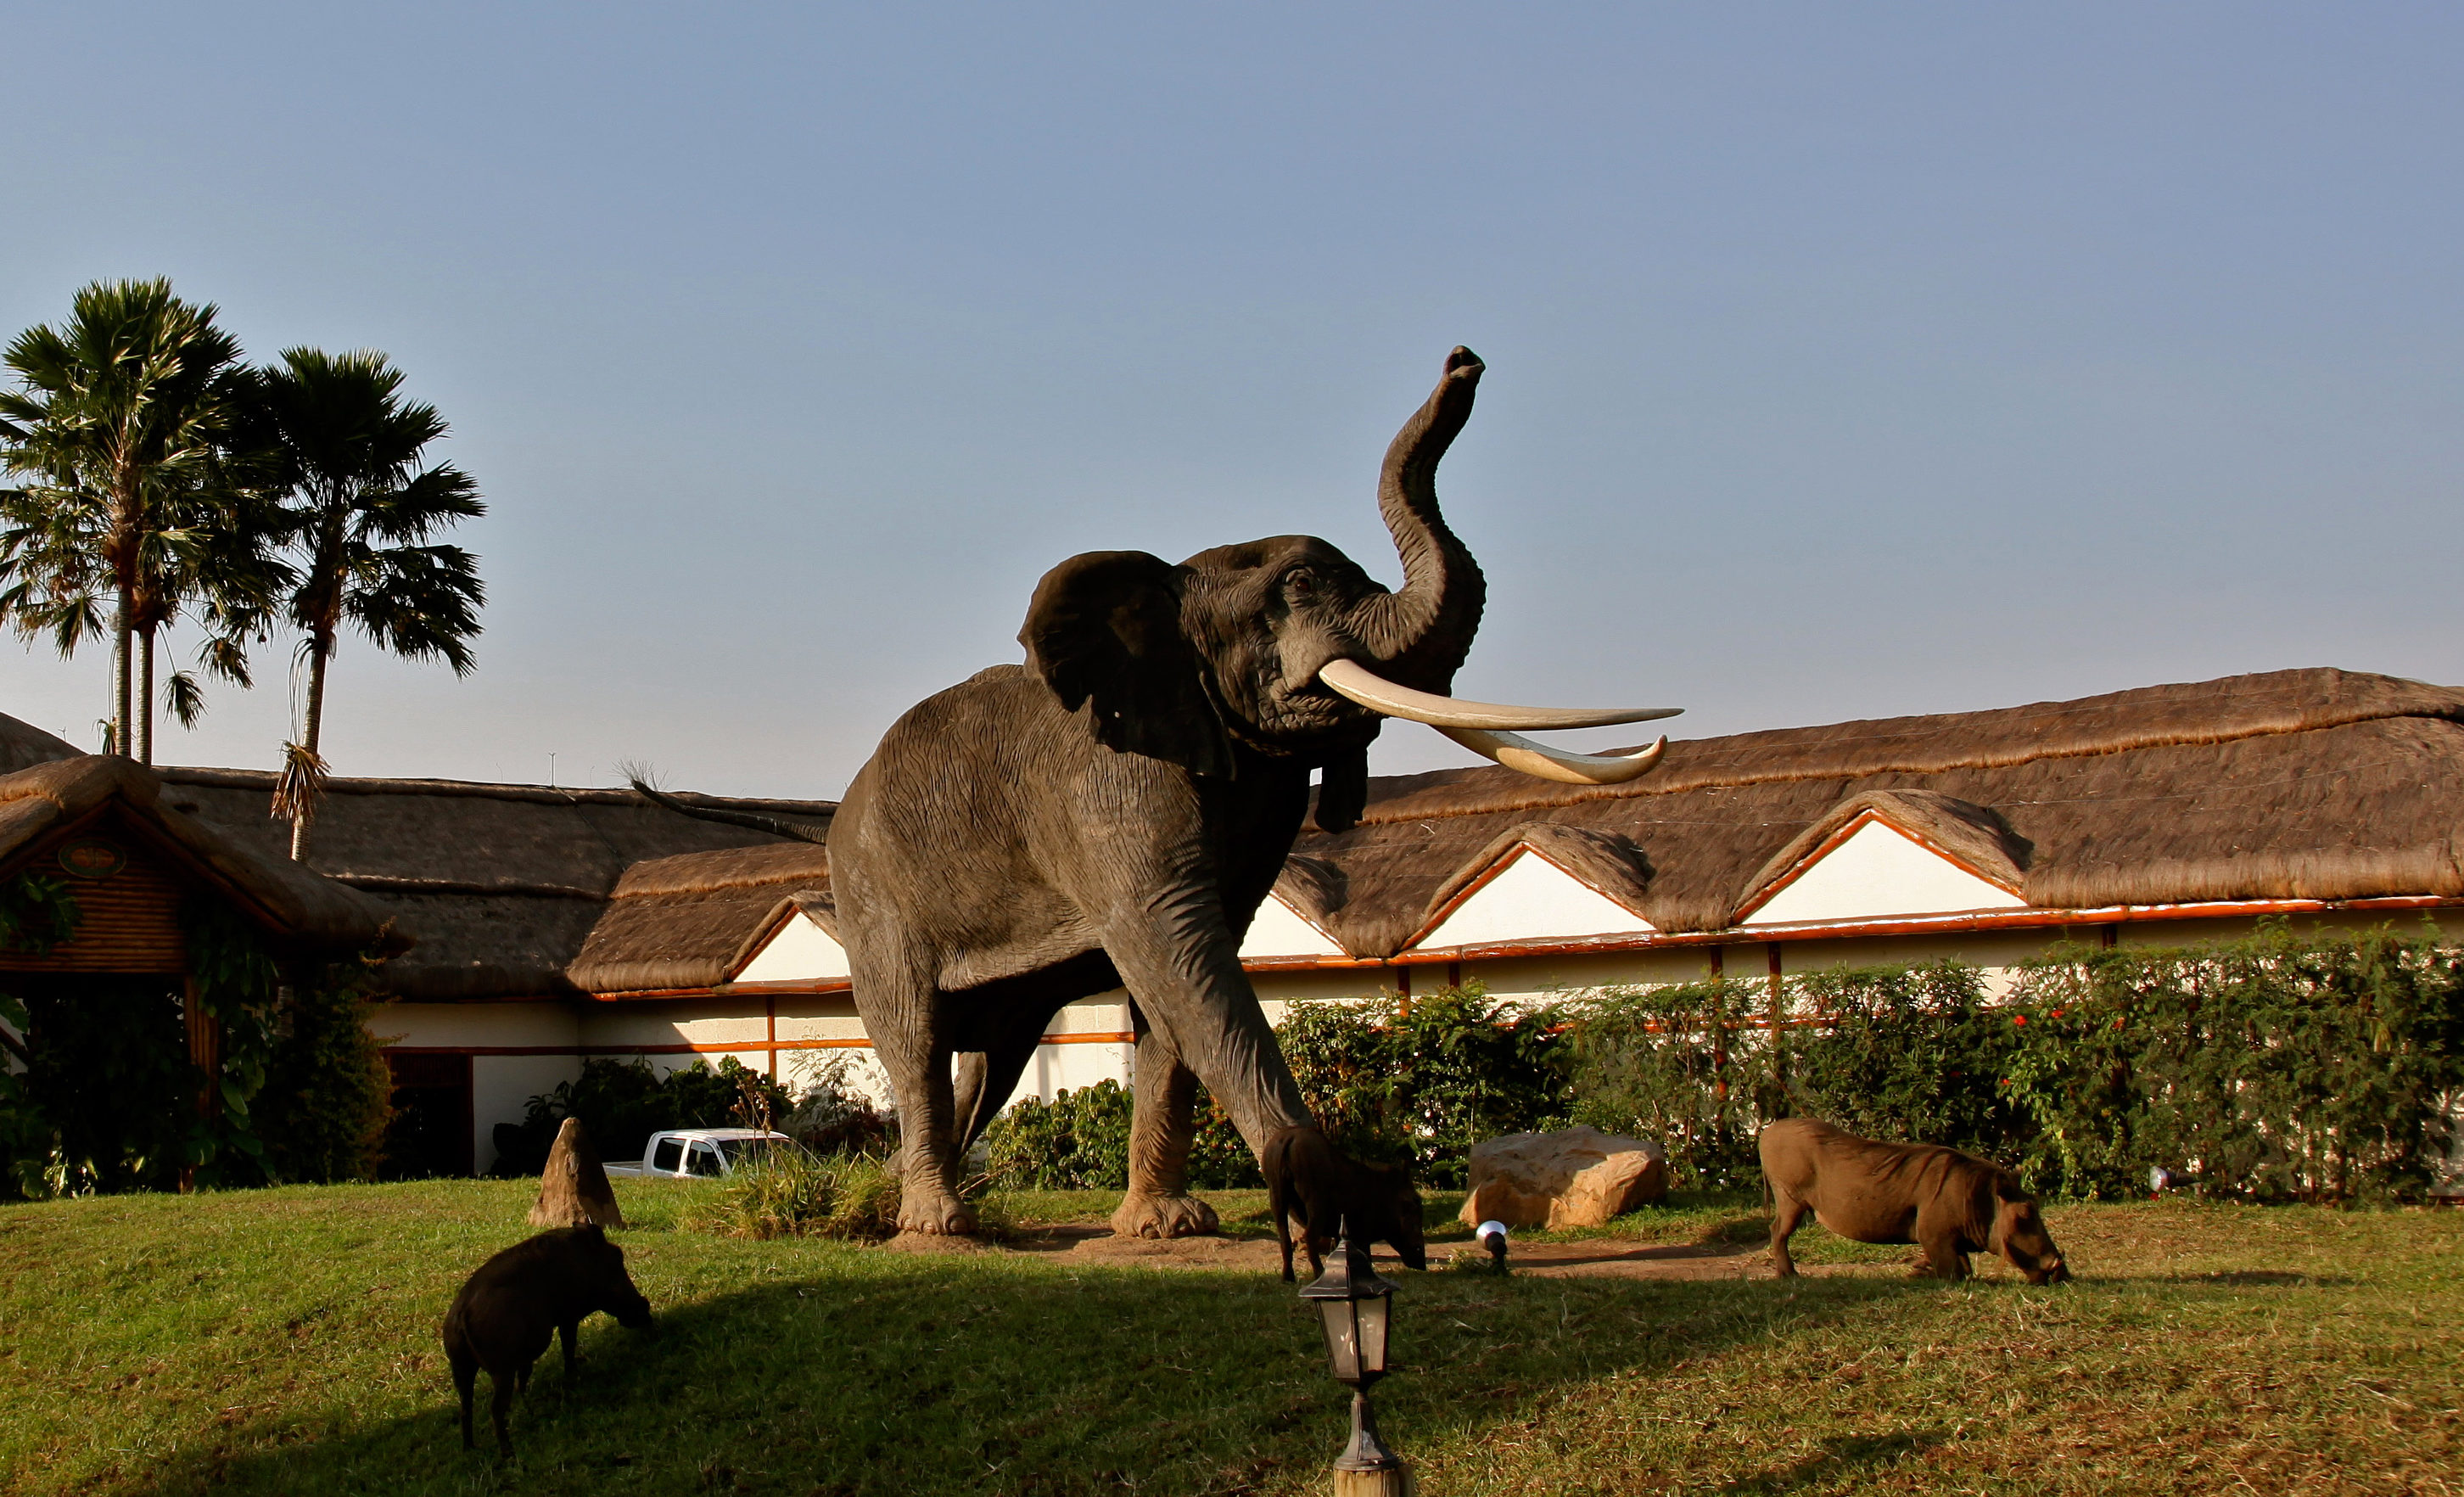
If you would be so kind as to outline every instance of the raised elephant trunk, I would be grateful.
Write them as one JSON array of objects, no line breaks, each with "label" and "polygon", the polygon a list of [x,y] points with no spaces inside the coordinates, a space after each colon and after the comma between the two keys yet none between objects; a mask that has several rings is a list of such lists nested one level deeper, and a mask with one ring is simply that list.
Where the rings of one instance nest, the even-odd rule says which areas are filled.
[{"label": "raised elephant trunk", "polygon": [[1485,581],[1472,555],[1442,520],[1434,481],[1438,465],[1469,416],[1484,365],[1469,349],[1458,346],[1449,354],[1438,386],[1390,443],[1381,471],[1379,506],[1402,562],[1405,581],[1399,592],[1366,599],[1358,632],[1381,674],[1421,690],[1444,692],[1465,658],[1485,609]]},{"label": "raised elephant trunk", "polygon": [[1321,671],[1319,680],[1340,695],[1382,714],[1428,723],[1475,752],[1520,772],[1565,782],[1601,784],[1631,781],[1658,764],[1666,739],[1626,756],[1589,756],[1555,750],[1505,730],[1600,726],[1674,715],[1680,709],[1543,709],[1461,701],[1441,694],[1464,661],[1485,608],[1485,579],[1465,546],[1444,523],[1435,491],[1435,469],[1469,416],[1484,365],[1469,349],[1459,346],[1448,356],[1439,385],[1390,444],[1381,474],[1380,508],[1404,566],[1405,583],[1400,591],[1365,600],[1358,633],[1373,661],[1335,660]]}]

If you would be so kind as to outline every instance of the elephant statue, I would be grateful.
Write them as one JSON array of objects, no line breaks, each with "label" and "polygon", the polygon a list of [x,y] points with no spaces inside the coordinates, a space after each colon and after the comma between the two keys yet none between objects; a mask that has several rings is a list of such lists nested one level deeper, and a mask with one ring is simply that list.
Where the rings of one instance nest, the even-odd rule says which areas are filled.
[{"label": "elephant statue", "polygon": [[1553,779],[1601,784],[1635,778],[1656,762],[1666,740],[1630,756],[1580,756],[1544,747],[1510,731],[1640,721],[1674,710],[1546,710],[1458,701],[1443,694],[1465,657],[1485,604],[1482,571],[1439,513],[1434,470],[1469,415],[1484,364],[1462,347],[1385,454],[1379,502],[1405,574],[1392,593],[1325,539],[1291,535],[1206,550],[1176,566],[1142,551],[1093,552],[1064,561],[1040,581],[1020,635],[1026,663],[994,667],[920,703],[896,721],[851,784],[826,835],[841,937],[849,957],[854,1001],[893,1090],[903,1132],[901,1229],[923,1234],[969,1233],[977,1221],[957,1189],[965,1151],[1009,1096],[1051,1019],[1069,1001],[1126,986],[1136,1024],[1130,1189],[1111,1224],[1124,1235],[1173,1237],[1214,1230],[1216,1214],[1184,1188],[1196,1083],[1202,1080],[1254,1152],[1284,1130],[1315,1126],[1237,955],[1249,923],[1277,878],[1316,790],[1315,825],[1335,831],[1355,824],[1367,801],[1367,748],[1389,715],[1427,722],[1502,763]]}]

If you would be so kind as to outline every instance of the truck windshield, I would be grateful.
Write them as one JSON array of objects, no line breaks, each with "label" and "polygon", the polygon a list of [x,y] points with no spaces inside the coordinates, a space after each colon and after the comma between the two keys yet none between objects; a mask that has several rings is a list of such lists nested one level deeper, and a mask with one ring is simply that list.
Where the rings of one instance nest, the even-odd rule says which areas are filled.
[{"label": "truck windshield", "polygon": [[719,1147],[724,1153],[731,1168],[750,1160],[759,1160],[781,1142],[772,1138],[757,1138],[719,1139]]}]

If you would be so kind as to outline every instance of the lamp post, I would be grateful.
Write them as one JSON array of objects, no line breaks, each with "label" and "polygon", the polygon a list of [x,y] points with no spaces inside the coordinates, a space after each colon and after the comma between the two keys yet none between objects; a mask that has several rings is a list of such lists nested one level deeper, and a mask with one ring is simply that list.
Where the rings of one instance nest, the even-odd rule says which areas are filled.
[{"label": "lamp post", "polygon": [[1340,1220],[1332,1255],[1323,1273],[1299,1292],[1319,1313],[1332,1377],[1353,1390],[1352,1438],[1334,1465],[1337,1497],[1408,1497],[1417,1489],[1405,1463],[1380,1441],[1367,1390],[1387,1372],[1393,1285],[1375,1274],[1367,1250],[1353,1247]]}]

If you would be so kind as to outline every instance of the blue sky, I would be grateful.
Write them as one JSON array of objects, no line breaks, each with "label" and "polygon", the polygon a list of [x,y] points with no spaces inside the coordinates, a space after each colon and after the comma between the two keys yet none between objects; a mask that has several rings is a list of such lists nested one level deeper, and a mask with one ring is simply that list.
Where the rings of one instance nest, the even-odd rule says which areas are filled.
[{"label": "blue sky", "polygon": [[[158,274],[213,302],[257,358],[297,343],[385,348],[444,414],[494,513],[466,531],[493,591],[473,677],[347,650],[334,671],[326,747],[339,772],[544,781],[605,784],[631,759],[685,787],[835,795],[899,710],[1003,659],[1040,573],[1081,549],[1193,550],[1266,534],[1315,532],[1394,578],[1372,495],[1378,453],[1459,341],[1489,362],[1479,411],[1440,479],[1450,516],[1491,575],[1490,619],[1457,687],[1471,696],[1683,704],[1678,736],[2038,699],[2318,663],[2461,682],[2464,449],[2464,12],[2434,6],[1415,6],[1384,7],[52,7],[13,11],[1,62],[12,124],[0,164],[0,334],[58,316],[87,279]],[[66,662],[0,641],[0,709],[90,743],[108,696],[103,654]],[[218,690],[199,732],[165,732],[165,760],[270,766],[289,715],[277,644],[253,694]],[[1397,724],[1379,742],[1382,772],[1466,761],[1434,733]]]}]

